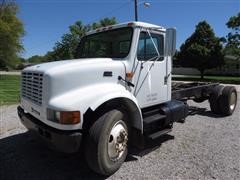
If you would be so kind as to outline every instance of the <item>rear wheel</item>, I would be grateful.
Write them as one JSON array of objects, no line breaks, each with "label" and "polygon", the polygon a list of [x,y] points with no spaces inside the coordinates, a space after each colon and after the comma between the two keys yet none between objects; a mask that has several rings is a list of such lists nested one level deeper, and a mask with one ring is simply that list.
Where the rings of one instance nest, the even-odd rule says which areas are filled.
[{"label": "rear wheel", "polygon": [[219,100],[222,93],[222,91],[224,87],[225,86],[219,85],[218,85],[214,87],[212,93],[210,95],[209,100],[211,111],[216,114],[222,114],[220,107]]},{"label": "rear wheel", "polygon": [[127,155],[128,130],[127,121],[126,117],[122,111],[116,110],[111,110],[100,117],[92,126],[89,131],[89,135],[87,139],[85,152],[86,154],[86,159],[89,166],[92,170],[100,174],[105,175],[110,175],[117,171],[125,160]]},{"label": "rear wheel", "polygon": [[234,111],[236,107],[237,101],[237,93],[235,87],[231,86],[227,86],[223,88],[222,94],[219,100],[220,108],[223,115],[231,115]]}]

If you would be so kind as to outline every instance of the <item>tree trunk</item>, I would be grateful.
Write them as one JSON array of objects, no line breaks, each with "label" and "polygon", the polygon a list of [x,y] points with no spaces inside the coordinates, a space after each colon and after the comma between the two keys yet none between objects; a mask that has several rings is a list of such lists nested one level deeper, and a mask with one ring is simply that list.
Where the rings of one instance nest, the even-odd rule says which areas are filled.
[{"label": "tree trunk", "polygon": [[200,71],[201,75],[201,79],[204,79],[204,70],[202,68]]}]

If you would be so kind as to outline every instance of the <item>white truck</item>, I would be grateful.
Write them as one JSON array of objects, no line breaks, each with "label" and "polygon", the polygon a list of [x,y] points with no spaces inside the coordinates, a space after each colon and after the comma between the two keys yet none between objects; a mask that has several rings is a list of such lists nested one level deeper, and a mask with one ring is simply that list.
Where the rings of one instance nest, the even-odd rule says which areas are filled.
[{"label": "white truck", "polygon": [[83,149],[89,167],[98,174],[109,175],[117,171],[125,160],[130,146],[135,146],[141,148],[150,141],[158,139],[162,135],[169,132],[172,128],[174,122],[183,121],[188,114],[187,100],[192,99],[198,103],[208,99],[213,113],[224,115],[231,115],[236,107],[237,99],[236,88],[229,86],[224,87],[216,83],[172,83],[171,77],[172,65],[172,57],[175,52],[176,32],[174,28],[166,29],[160,26],[141,22],[130,22],[101,28],[90,32],[82,38],[77,50],[77,59],[45,63],[25,68],[22,72],[21,85],[21,103],[17,111],[22,122],[30,131],[34,132],[44,139],[52,147],[60,151],[70,153]]}]

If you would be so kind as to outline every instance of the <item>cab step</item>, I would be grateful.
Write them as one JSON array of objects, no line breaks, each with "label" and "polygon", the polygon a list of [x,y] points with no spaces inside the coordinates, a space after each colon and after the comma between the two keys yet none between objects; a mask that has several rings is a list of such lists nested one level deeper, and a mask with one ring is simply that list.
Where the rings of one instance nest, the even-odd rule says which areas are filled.
[{"label": "cab step", "polygon": [[142,112],[143,118],[151,116],[159,113],[160,109],[159,108],[155,108],[157,109],[146,110]]},{"label": "cab step", "polygon": [[157,113],[159,114],[155,114],[144,118],[143,120],[144,126],[146,126],[160,121],[165,119],[166,117],[166,115],[164,115]]},{"label": "cab step", "polygon": [[171,131],[173,129],[163,129],[163,130],[155,132],[155,133],[147,135],[147,138],[153,140],[157,139],[161,136]]}]

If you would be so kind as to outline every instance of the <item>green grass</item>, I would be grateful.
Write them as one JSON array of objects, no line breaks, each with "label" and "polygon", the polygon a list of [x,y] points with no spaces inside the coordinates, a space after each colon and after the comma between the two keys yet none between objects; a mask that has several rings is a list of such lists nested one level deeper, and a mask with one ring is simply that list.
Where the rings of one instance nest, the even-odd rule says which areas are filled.
[{"label": "green grass", "polygon": [[211,82],[216,82],[228,84],[240,84],[240,77],[224,76],[204,76],[204,79],[201,79],[200,76],[183,76],[181,77],[173,77],[173,80],[180,81],[194,81]]},{"label": "green grass", "polygon": [[19,101],[20,83],[20,76],[16,75],[0,75],[0,105],[11,104],[18,103]]}]

